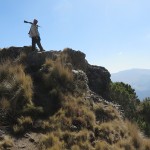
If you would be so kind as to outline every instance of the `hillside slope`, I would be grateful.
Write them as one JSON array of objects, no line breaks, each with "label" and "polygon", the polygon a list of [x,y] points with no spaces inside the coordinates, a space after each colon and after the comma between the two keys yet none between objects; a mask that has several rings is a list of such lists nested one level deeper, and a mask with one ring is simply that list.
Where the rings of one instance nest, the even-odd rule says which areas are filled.
[{"label": "hillside slope", "polygon": [[49,51],[41,53],[35,52],[31,52],[31,47],[11,47],[11,48],[0,50],[0,149],[25,150],[35,149],[36,150],[43,150],[47,149],[54,150],[115,150],[149,150],[150,148],[149,140],[142,135],[137,126],[125,120],[119,106],[107,101],[109,98],[110,73],[103,67],[89,65],[85,57],[84,53],[67,48],[62,51]]}]

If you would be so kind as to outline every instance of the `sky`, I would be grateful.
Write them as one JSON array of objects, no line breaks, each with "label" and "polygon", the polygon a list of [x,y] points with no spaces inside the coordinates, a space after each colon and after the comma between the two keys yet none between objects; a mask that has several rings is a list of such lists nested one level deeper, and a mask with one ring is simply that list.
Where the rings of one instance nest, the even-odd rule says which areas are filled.
[{"label": "sky", "polygon": [[7,48],[13,46],[19,47],[31,45],[31,40],[28,34],[30,28],[30,24],[25,24],[23,20],[33,21],[33,19],[37,19],[40,26],[39,30],[41,38],[41,44],[46,51],[53,50],[62,50],[67,47],[75,50],[79,50],[86,54],[86,60],[92,65],[103,66],[111,73],[134,68],[150,69],[150,0],[0,0],[0,48]]}]

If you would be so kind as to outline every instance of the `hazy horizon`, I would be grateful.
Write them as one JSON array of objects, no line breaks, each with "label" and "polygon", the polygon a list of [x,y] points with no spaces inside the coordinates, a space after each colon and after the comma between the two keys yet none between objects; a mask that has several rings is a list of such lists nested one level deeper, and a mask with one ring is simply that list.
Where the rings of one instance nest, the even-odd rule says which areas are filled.
[{"label": "hazy horizon", "polygon": [[111,72],[111,74],[119,73],[122,72],[134,70],[146,70],[150,71],[150,69],[144,68],[127,68],[129,69],[122,70],[115,72]]}]

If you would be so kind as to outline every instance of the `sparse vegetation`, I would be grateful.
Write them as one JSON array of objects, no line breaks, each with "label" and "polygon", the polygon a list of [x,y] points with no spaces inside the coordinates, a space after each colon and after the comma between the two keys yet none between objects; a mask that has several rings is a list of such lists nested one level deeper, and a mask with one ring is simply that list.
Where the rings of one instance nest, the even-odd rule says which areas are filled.
[{"label": "sparse vegetation", "polygon": [[9,136],[4,136],[4,138],[2,139],[0,139],[0,149],[3,150],[11,149],[12,146],[13,148],[13,141],[11,137]]},{"label": "sparse vegetation", "polygon": [[[112,103],[107,102],[99,96],[93,94],[89,89],[87,85],[88,80],[84,72],[76,70],[72,71],[72,66],[69,64],[70,58],[64,50],[54,59],[46,59],[41,66],[38,65],[36,69],[32,71],[29,64],[27,65],[24,61],[28,55],[21,54],[16,61],[8,60],[0,64],[0,126],[5,125],[9,126],[10,131],[12,131],[12,137],[19,134],[21,136],[28,132],[33,132],[42,133],[42,138],[36,143],[41,150],[64,150],[68,149],[73,150],[150,150],[150,140],[144,136],[136,124],[129,122],[135,119],[135,112],[142,112],[142,118],[144,123],[149,121],[148,114],[149,116],[149,100],[143,101],[140,105],[133,89],[129,86],[122,83],[114,84],[111,87],[111,97],[115,103],[119,103],[125,112],[125,116],[132,120],[128,121],[124,121],[122,116],[117,107]],[[5,149],[13,146],[13,140],[9,138],[0,139],[0,149]]]},{"label": "sparse vegetation", "polygon": [[[10,61],[6,61],[5,63],[1,64],[0,65],[0,83],[1,81],[0,88],[0,98],[6,98],[7,100],[9,99],[11,104],[11,108],[15,111],[15,110],[19,111],[23,106],[29,103],[30,104],[32,104],[32,100],[33,90],[32,80],[31,77],[25,74],[24,69],[22,65],[15,64],[11,64],[13,63]],[[15,65],[15,67],[13,66]]]},{"label": "sparse vegetation", "polygon": [[42,150],[49,149],[58,150],[63,149],[63,144],[64,143],[60,142],[59,138],[52,133],[46,135],[45,136],[44,134],[40,142],[40,149]]},{"label": "sparse vegetation", "polygon": [[100,141],[96,143],[96,147],[95,150],[110,150],[111,148],[111,147],[107,142],[103,141]]},{"label": "sparse vegetation", "polygon": [[13,132],[16,134],[24,133],[26,131],[30,130],[32,127],[33,121],[31,117],[29,116],[25,117],[21,116],[21,117],[17,119],[17,125],[16,123],[13,127]]},{"label": "sparse vegetation", "polygon": [[58,60],[60,59],[54,61],[49,59],[48,58],[43,66],[43,69],[45,69],[48,71],[44,73],[43,72],[42,77],[43,81],[45,86],[50,90],[55,89],[60,89],[61,87],[61,90],[68,90],[69,87],[73,80],[73,75],[71,71],[72,70],[68,70],[70,69],[66,67],[65,66],[61,60]]}]

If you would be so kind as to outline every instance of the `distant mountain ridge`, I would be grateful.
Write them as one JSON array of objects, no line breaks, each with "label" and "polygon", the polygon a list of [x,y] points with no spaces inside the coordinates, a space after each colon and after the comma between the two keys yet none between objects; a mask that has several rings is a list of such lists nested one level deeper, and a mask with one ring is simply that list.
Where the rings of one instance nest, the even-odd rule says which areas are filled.
[{"label": "distant mountain ridge", "polygon": [[146,97],[150,97],[150,69],[129,69],[131,70],[127,70],[121,71],[117,73],[112,73],[111,76],[111,80],[114,82],[123,82],[129,84],[134,88],[136,92],[138,97],[142,100]]}]

